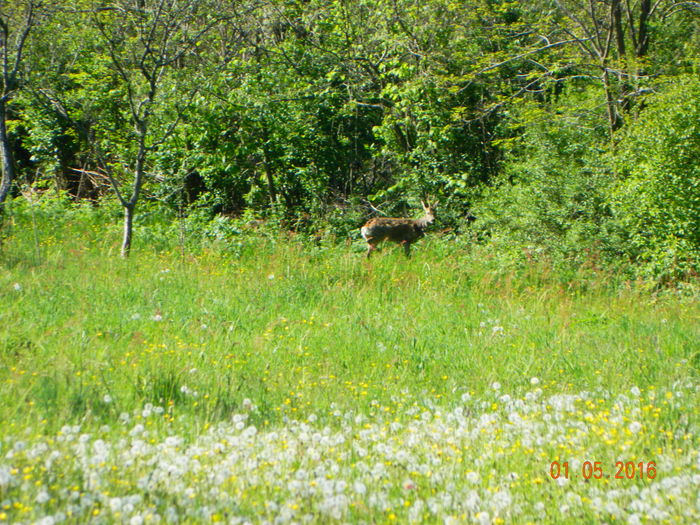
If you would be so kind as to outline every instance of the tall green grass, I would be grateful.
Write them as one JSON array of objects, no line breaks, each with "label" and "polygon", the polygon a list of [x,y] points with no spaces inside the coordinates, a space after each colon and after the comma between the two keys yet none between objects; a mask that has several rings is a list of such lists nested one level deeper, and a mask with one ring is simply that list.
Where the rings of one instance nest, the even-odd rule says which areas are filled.
[{"label": "tall green grass", "polygon": [[[698,374],[700,343],[697,297],[672,292],[652,293],[640,287],[609,283],[613,276],[586,274],[578,281],[564,282],[537,265],[516,274],[490,268],[471,245],[427,238],[409,260],[389,244],[368,263],[359,244],[313,246],[296,239],[245,235],[235,246],[215,244],[184,254],[174,239],[170,250],[154,250],[141,243],[129,261],[116,257],[119,226],[84,210],[60,222],[43,220],[35,233],[26,223],[43,219],[25,214],[2,246],[0,349],[3,403],[0,412],[5,421],[47,420],[56,424],[76,420],[104,420],[147,403],[170,403],[175,411],[206,420],[224,417],[248,397],[265,407],[265,419],[271,424],[287,413],[327,412],[331,403],[363,408],[373,399],[385,400],[405,390],[442,400],[469,391],[476,395],[496,381],[516,392],[529,387],[530,377],[538,377],[550,391],[569,392],[603,387],[620,392],[633,386],[663,388]],[[200,394],[197,398],[182,394],[187,388]],[[114,401],[104,407],[105,395]]]},{"label": "tall green grass", "polygon": [[[124,509],[110,497],[142,494],[142,512],[197,521],[217,521],[233,510],[252,519],[275,519],[285,506],[311,512],[312,521],[443,521],[447,516],[417,505],[412,495],[424,502],[443,494],[478,487],[482,503],[492,494],[509,492],[504,504],[490,502],[491,515],[445,504],[459,521],[518,522],[519,512],[536,521],[569,522],[607,520],[620,514],[595,503],[596,483],[571,490],[579,513],[570,518],[563,507],[545,520],[543,508],[565,492],[544,478],[552,460],[606,461],[609,473],[615,460],[659,461],[659,479],[677,479],[683,496],[693,497],[685,484],[697,467],[700,346],[700,308],[692,285],[672,290],[650,290],[641,283],[626,283],[588,268],[571,279],[538,262],[517,271],[504,270],[469,242],[429,237],[417,244],[411,260],[389,245],[366,262],[360,240],[339,244],[262,231],[238,231],[230,239],[205,241],[172,233],[182,225],[145,221],[136,232],[137,244],[130,260],[118,258],[119,222],[110,211],[68,208],[62,212],[38,207],[16,210],[0,251],[0,454],[11,466],[0,465],[0,522],[38,518],[51,512],[78,519],[117,520]],[[147,464],[123,467],[116,459],[108,491],[91,481],[85,466],[65,460],[52,469],[39,451],[80,439],[129,445],[145,423],[151,444],[176,437],[194,445],[217,437],[235,414],[248,413],[247,423],[268,434],[256,443],[268,443],[301,422],[349,433],[365,447],[363,428],[398,448],[406,437],[386,425],[437,421],[449,409],[451,418],[471,417],[485,438],[463,449],[431,430],[424,451],[459,450],[452,477],[429,482],[429,477],[385,461],[391,470],[377,490],[389,499],[385,509],[354,503],[339,507],[340,517],[317,510],[322,499],[296,500],[282,488],[261,487],[254,481],[227,481],[231,494],[248,494],[235,509],[213,505],[206,481],[194,474],[188,483],[203,493],[163,485],[154,493],[138,487],[153,474]],[[514,436],[510,446],[504,437],[520,428],[512,412],[530,406],[532,428],[543,434],[563,431],[537,450]],[[337,446],[321,452],[326,461],[339,461],[350,477],[360,457]],[[666,502],[662,516],[693,515],[685,505]],[[296,472],[310,460],[301,457],[288,465],[291,479]],[[74,506],[74,494],[92,495],[82,507]],[[647,479],[618,481],[645,488]],[[278,452],[283,455],[288,438],[285,433]],[[49,444],[28,448],[24,442]],[[42,496],[46,486],[55,499]]]}]

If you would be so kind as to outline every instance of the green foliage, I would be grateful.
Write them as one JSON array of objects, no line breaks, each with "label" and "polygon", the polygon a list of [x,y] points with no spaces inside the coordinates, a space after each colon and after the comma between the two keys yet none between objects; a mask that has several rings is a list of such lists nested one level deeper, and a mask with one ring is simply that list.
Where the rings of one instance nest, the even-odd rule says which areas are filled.
[{"label": "green foliage", "polygon": [[[129,261],[105,256],[119,241],[104,242],[115,221],[57,200],[33,203],[42,258],[30,267],[12,261],[34,241],[30,228],[16,228],[0,251],[0,457],[4,521],[34,521],[71,512],[71,520],[116,522],[139,515],[163,516],[162,520],[201,523],[235,515],[249,521],[275,517],[264,506],[297,505],[311,523],[360,522],[385,523],[412,522],[406,503],[444,496],[434,512],[419,503],[416,522],[442,523],[447,515],[477,515],[452,494],[478,492],[485,500],[496,485],[513,503],[499,506],[499,517],[554,523],[571,523],[564,511],[544,517],[541,507],[563,495],[570,502],[594,500],[603,488],[621,509],[627,498],[656,488],[668,511],[697,522],[695,502],[698,490],[693,481],[698,445],[698,295],[611,285],[608,275],[591,275],[587,288],[578,278],[565,283],[541,266],[518,272],[495,270],[480,247],[468,250],[453,241],[426,237],[408,261],[398,250],[377,254],[370,264],[346,245],[306,246],[295,239],[270,238],[265,230],[246,234],[250,247],[235,254],[216,243],[183,255],[172,233],[166,250],[137,250]],[[544,482],[551,462],[569,457],[604,461],[609,474],[619,459],[658,463],[657,479]],[[304,476],[309,487],[326,483],[350,495],[335,518],[325,514],[322,489],[308,496],[295,490]],[[610,511],[581,504],[574,520],[612,521]],[[387,494],[380,506],[349,505],[363,496],[352,487],[357,480],[367,495]],[[22,224],[31,219],[30,205],[18,204],[14,218]],[[672,498],[662,497],[679,478],[684,480]],[[73,213],[72,220],[55,228],[53,219]],[[90,504],[76,506],[75,492]]]},{"label": "green foliage", "polygon": [[[111,10],[87,1],[78,9],[57,9],[35,26],[25,60],[31,74],[9,107],[9,127],[23,181],[95,200],[111,188],[104,171],[110,171],[122,194],[145,198],[143,220],[136,219],[143,245],[161,249],[173,234],[189,249],[247,237],[246,224],[264,224],[265,234],[274,239],[285,229],[312,241],[357,238],[357,229],[371,213],[366,200],[394,215],[412,215],[421,198],[439,198],[439,229],[470,234],[461,243],[471,243],[470,223],[476,214],[477,237],[505,264],[529,265],[528,259],[546,259],[570,270],[584,264],[631,269],[631,273],[668,280],[692,274],[697,243],[693,175],[692,141],[684,146],[679,139],[695,117],[663,130],[665,119],[673,120],[671,91],[690,106],[695,101],[690,80],[681,81],[697,68],[698,25],[689,6],[649,12],[647,3],[518,2],[418,0],[337,2],[183,2],[160,11],[156,1],[119,0]],[[634,206],[643,201],[655,217],[648,226]],[[659,90],[660,78],[676,87]],[[660,130],[645,137],[644,128]],[[81,27],[79,37],[67,27]]]},{"label": "green foliage", "polygon": [[537,104],[521,104],[518,113],[512,113],[513,124],[520,133],[519,139],[503,142],[502,147],[508,150],[504,173],[497,185],[490,189],[476,213],[479,218],[477,229],[491,236],[492,250],[508,264],[524,264],[529,259],[547,258],[561,267],[576,268],[582,264],[597,264],[616,260],[623,248],[619,230],[607,203],[607,194],[614,179],[605,162],[607,148],[605,122],[595,113],[595,99],[584,92],[568,94],[565,104],[575,104],[578,109],[572,118],[572,108],[560,107],[560,116],[552,118],[551,113]]},{"label": "green foliage", "polygon": [[630,246],[629,255],[642,266],[645,274],[664,280],[672,280],[700,272],[700,83],[696,76],[672,79],[660,83],[661,94],[649,98],[639,118],[627,130],[619,146],[619,153],[616,159],[620,177],[611,201],[629,239]]},{"label": "green foliage", "polygon": [[[295,238],[274,237],[261,226],[249,227],[232,219],[202,222],[212,239],[183,254],[176,231],[164,233],[165,223],[148,223],[149,209],[140,214],[142,237],[162,244],[139,250],[130,263],[103,256],[119,244],[108,210],[91,212],[58,199],[13,208],[17,229],[5,241],[0,259],[0,290],[6,322],[0,328],[1,392],[4,400],[17,400],[0,406],[4,421],[12,421],[18,405],[33,401],[21,415],[23,421],[48,419],[57,425],[81,421],[98,423],[149,403],[170,407],[172,415],[202,423],[225,417],[246,398],[272,405],[267,424],[281,421],[291,407],[283,408],[290,389],[304,393],[294,410],[300,414],[327,413],[333,404],[364,409],[369,399],[388,400],[403,389],[450,397],[462,385],[483,393],[494,380],[519,389],[533,375],[566,391],[568,382],[576,382],[578,389],[594,388],[602,379],[607,387],[623,390],[632,385],[666,385],[688,372],[696,345],[696,296],[666,293],[652,297],[613,283],[608,275],[582,274],[563,282],[560,274],[534,264],[517,273],[492,267],[486,249],[466,249],[453,239],[425,238],[408,261],[398,250],[385,250],[367,265],[361,253],[343,245],[306,246]],[[15,263],[18,255],[37,240],[42,256],[31,265]],[[369,383],[371,392],[348,391],[345,381]],[[662,360],[652,350],[643,356],[636,353],[654,343],[667,349]],[[533,360],[532,352],[539,347],[549,351],[549,360]],[[26,225],[33,213],[38,226],[36,239]],[[103,406],[105,394],[114,400],[110,407]],[[55,224],[57,217],[68,217],[68,222]],[[560,368],[568,371],[562,382]]]}]

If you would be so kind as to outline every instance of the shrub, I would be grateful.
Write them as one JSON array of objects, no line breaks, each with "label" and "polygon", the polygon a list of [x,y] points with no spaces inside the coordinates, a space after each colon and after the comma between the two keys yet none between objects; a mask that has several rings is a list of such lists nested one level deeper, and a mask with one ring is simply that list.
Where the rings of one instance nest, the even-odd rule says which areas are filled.
[{"label": "shrub", "polygon": [[629,236],[629,253],[644,275],[663,281],[668,281],[695,275],[700,268],[700,80],[688,77],[668,83],[660,94],[650,99],[636,122],[629,126],[620,144],[616,162],[620,177],[610,200],[614,211]]}]

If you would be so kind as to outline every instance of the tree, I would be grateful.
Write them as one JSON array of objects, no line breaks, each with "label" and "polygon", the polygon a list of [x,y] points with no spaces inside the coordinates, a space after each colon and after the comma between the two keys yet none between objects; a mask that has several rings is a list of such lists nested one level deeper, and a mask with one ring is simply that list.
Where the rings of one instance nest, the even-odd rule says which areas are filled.
[{"label": "tree", "polygon": [[3,2],[0,8],[0,66],[2,74],[0,81],[0,162],[2,170],[2,176],[0,182],[0,216],[4,209],[4,203],[10,191],[15,175],[14,158],[7,125],[8,115],[8,106],[12,98],[22,86],[24,80],[22,68],[27,44],[32,30],[39,22],[44,13],[45,7],[44,2],[37,0],[27,0],[20,2]]},{"label": "tree", "polygon": [[[698,2],[678,2],[674,0],[643,0],[631,3],[620,0],[608,0],[601,2],[576,2],[572,0],[554,0],[560,16],[555,23],[574,44],[586,59],[590,59],[603,87],[607,116],[611,137],[622,125],[625,110],[629,109],[634,98],[647,91],[650,72],[648,68],[648,56],[655,40],[665,33],[675,31],[685,26],[684,19],[693,16],[692,11],[698,9]],[[587,68],[583,62],[577,65],[578,72]],[[662,73],[656,68],[654,74]]]},{"label": "tree", "polygon": [[[132,126],[124,135],[123,130],[112,130],[116,135],[105,134],[94,141],[103,167],[124,210],[123,239],[120,253],[126,258],[131,251],[134,218],[145,178],[149,155],[158,149],[171,134],[179,122],[182,111],[194,94],[194,90],[176,89],[194,71],[189,66],[200,40],[220,19],[213,7],[200,0],[115,0],[94,4],[90,18],[98,31],[111,65],[113,76],[123,91],[126,105],[122,118]],[[166,97],[162,92],[166,86],[171,88],[171,94],[178,98],[174,104],[167,104]],[[130,175],[130,187],[127,191],[120,186],[125,174]],[[155,119],[160,119],[162,126],[155,126]]]}]

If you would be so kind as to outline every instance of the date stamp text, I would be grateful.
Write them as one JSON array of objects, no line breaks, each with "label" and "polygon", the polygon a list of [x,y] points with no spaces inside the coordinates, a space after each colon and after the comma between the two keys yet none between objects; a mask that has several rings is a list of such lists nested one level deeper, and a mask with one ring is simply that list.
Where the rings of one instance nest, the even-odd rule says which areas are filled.
[{"label": "date stamp text", "polygon": [[654,479],[658,473],[655,461],[642,462],[625,461],[616,461],[614,467],[606,465],[599,461],[585,461],[581,464],[580,469],[571,469],[568,461],[554,461],[550,463],[549,475],[555,480],[560,478],[569,479],[582,479],[587,481],[591,479]]}]

